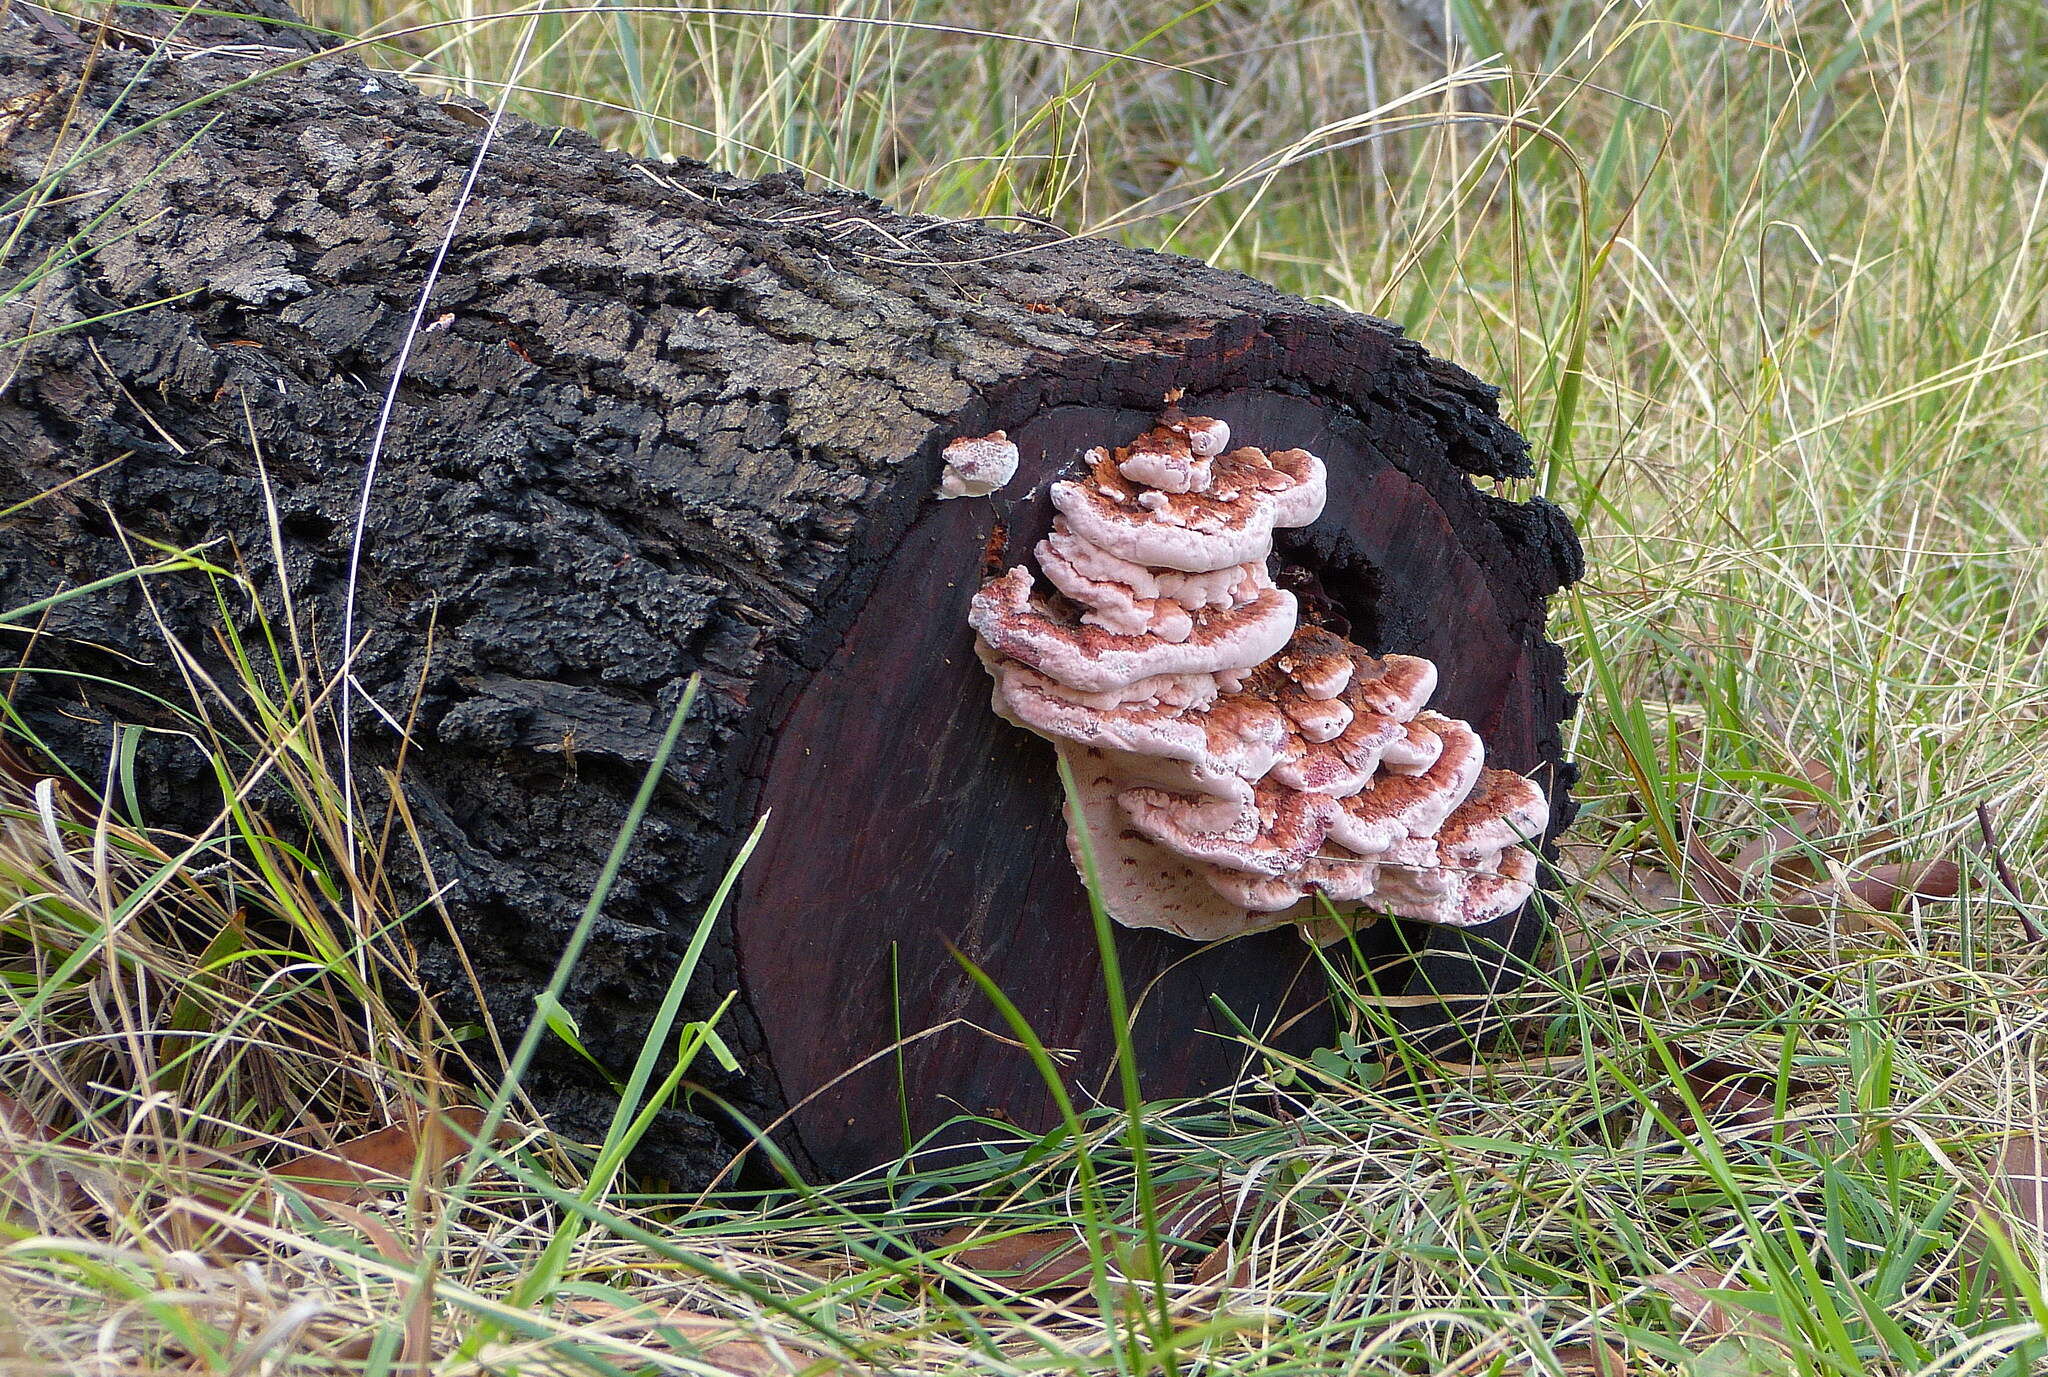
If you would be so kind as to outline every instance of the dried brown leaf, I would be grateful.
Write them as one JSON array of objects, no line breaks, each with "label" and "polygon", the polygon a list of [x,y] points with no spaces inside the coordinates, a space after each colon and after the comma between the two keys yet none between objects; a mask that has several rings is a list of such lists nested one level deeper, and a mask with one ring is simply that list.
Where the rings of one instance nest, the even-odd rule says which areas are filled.
[{"label": "dried brown leaf", "polygon": [[404,1333],[399,1360],[401,1372],[410,1369],[425,1377],[431,1370],[434,1346],[435,1288],[430,1274],[414,1278],[409,1284],[411,1288],[404,1310]]},{"label": "dried brown leaf", "polygon": [[1155,1201],[1159,1235],[1164,1239],[1177,1239],[1187,1243],[1200,1243],[1206,1236],[1226,1228],[1233,1216],[1232,1198],[1217,1181],[1199,1180],[1176,1183],[1161,1189]]},{"label": "dried brown leaf", "polygon": [[1695,1267],[1679,1272],[1661,1274],[1647,1278],[1647,1283],[1670,1298],[1674,1311],[1699,1330],[1716,1337],[1739,1332],[1740,1324],[1728,1309],[1708,1293],[1710,1289],[1721,1289],[1718,1278],[1708,1269]]},{"label": "dried brown leaf", "polygon": [[1822,923],[1831,911],[1851,919],[1895,913],[1919,903],[1953,898],[1960,888],[1961,869],[1954,860],[1886,864],[1788,894],[1780,900],[1779,915],[1793,922]]},{"label": "dried brown leaf", "polygon": [[1593,842],[1569,840],[1560,844],[1561,869],[1567,874],[1580,878],[1603,903],[1621,910],[1655,910],[1667,907],[1680,898],[1679,887],[1667,868],[1643,862],[1638,858],[1614,854],[1608,846]]},{"label": "dried brown leaf", "polygon": [[43,1148],[57,1140],[55,1132],[13,1097],[0,1091],[0,1212],[33,1212],[37,1207],[69,1209],[82,1202],[84,1192],[75,1179]]},{"label": "dried brown leaf", "polygon": [[1704,926],[1696,909],[1682,902],[1681,886],[1669,871],[1636,859],[1614,858],[1604,848],[1582,843],[1577,854],[1567,857],[1587,880],[1587,894],[1600,905],[1621,914],[1662,916],[1669,925],[1652,930],[1643,925],[1604,925],[1588,922],[1578,906],[1557,915],[1553,923],[1554,953],[1586,980],[1651,975],[1696,983],[1719,975],[1722,963],[1711,952],[1685,939],[1705,926],[1723,932],[1731,927],[1726,915],[1712,914]]},{"label": "dried brown leaf", "polygon": [[392,1262],[408,1267],[418,1265],[415,1251],[404,1244],[389,1223],[376,1215],[341,1201],[315,1199],[312,1206],[322,1215],[356,1229],[365,1236],[379,1255]]},{"label": "dried brown leaf", "polygon": [[1840,824],[1831,811],[1820,807],[1795,809],[1784,822],[1776,824],[1743,845],[1731,863],[1732,869],[1746,876],[1756,874],[1761,867],[1768,875],[1781,880],[1812,880],[1818,873],[1810,849],[1828,851],[1830,841],[1840,841],[1835,832]]},{"label": "dried brown leaf", "polygon": [[[1694,893],[1709,904],[1730,905],[1741,902],[1743,887],[1741,878],[1697,838],[1694,816],[1688,803],[1682,799],[1676,803],[1677,813],[1668,825],[1647,807],[1642,811],[1654,821],[1665,852],[1674,871],[1684,871]],[[1610,731],[1637,786],[1638,798],[1653,798],[1657,792],[1651,785],[1651,775],[1624,733],[1610,723]],[[1681,755],[1697,760],[1697,740],[1686,737],[1698,729],[1689,724],[1678,729]],[[1714,914],[1714,918],[1726,930],[1731,932],[1740,920],[1733,914]]]},{"label": "dried brown leaf", "polygon": [[[565,1302],[565,1309],[576,1318],[601,1328],[607,1333],[630,1339],[645,1346],[667,1347],[703,1361],[739,1377],[780,1377],[811,1365],[813,1360],[801,1359],[795,1363],[777,1356],[771,1348],[753,1338],[729,1337],[742,1331],[736,1321],[675,1306],[644,1303],[625,1308],[604,1299],[580,1297]],[[670,1335],[683,1341],[684,1349],[675,1350]]]},{"label": "dried brown leaf", "polygon": [[348,1140],[329,1149],[304,1153],[277,1166],[271,1173],[285,1186],[311,1198],[346,1203],[359,1202],[388,1187],[409,1181],[417,1167],[432,1173],[467,1152],[469,1143],[481,1129],[486,1115],[471,1106],[445,1109],[410,1123],[395,1124]]},{"label": "dried brown leaf", "polygon": [[1621,868],[1619,877],[1627,894],[1641,908],[1652,910],[1670,907],[1682,898],[1681,887],[1668,870],[1628,861]]},{"label": "dried brown leaf", "polygon": [[52,1130],[38,1117],[12,1096],[0,1090],[0,1128],[14,1135],[39,1141],[52,1141],[54,1137]]},{"label": "dried brown leaf", "polygon": [[1741,906],[1745,901],[1745,879],[1737,870],[1721,859],[1701,840],[1688,817],[1683,819],[1684,831],[1683,845],[1690,878],[1703,901],[1724,906]]},{"label": "dried brown leaf", "polygon": [[1089,1251],[1071,1230],[1039,1230],[998,1236],[966,1247],[982,1231],[968,1226],[945,1231],[930,1241],[933,1249],[960,1248],[948,1258],[954,1265],[1001,1280],[1021,1291],[1033,1291],[1061,1285],[1085,1286],[1089,1267]]},{"label": "dried brown leaf", "polygon": [[[1650,941],[1646,935],[1594,933],[1575,918],[1561,918],[1556,925],[1557,950],[1569,967],[1577,971],[1582,980],[1660,978],[1693,985],[1711,980],[1722,974],[1723,962],[1711,952],[1677,942]],[[1674,925],[1681,916],[1673,914]]]},{"label": "dried brown leaf", "polygon": [[2015,1215],[2038,1233],[2048,1233],[2048,1146],[2036,1133],[2020,1133],[2008,1137],[2002,1145],[1995,1161],[1995,1179],[2001,1194]]},{"label": "dried brown leaf", "polygon": [[[1076,1289],[1088,1285],[1090,1251],[1072,1230],[1035,1230],[998,1236],[983,1242],[973,1242],[983,1232],[979,1227],[965,1226],[938,1233],[927,1244],[934,1249],[960,1248],[950,1256],[954,1264],[1002,1280],[1022,1291],[1031,1291],[1063,1286]],[[1155,1216],[1165,1262],[1170,1263],[1228,1225],[1232,1216],[1231,1201],[1215,1181],[1187,1181],[1162,1187],[1155,1200]],[[1124,1238],[1135,1234],[1140,1226],[1134,1202],[1118,1234]]]},{"label": "dried brown leaf", "polygon": [[[1779,1119],[1776,1076],[1723,1058],[1695,1055],[1674,1047],[1684,1082],[1706,1117],[1705,1127],[1721,1136],[1740,1137],[1768,1131]],[[1797,1077],[1787,1077],[1785,1084],[1786,1103],[1818,1093],[1818,1085]]]},{"label": "dried brown leaf", "polygon": [[[459,1106],[351,1138],[330,1148],[303,1153],[273,1167],[258,1187],[239,1175],[216,1181],[194,1180],[186,1186],[207,1208],[196,1211],[174,1203],[160,1214],[158,1223],[175,1245],[219,1257],[243,1257],[261,1249],[262,1231],[223,1223],[220,1214],[252,1220],[266,1216],[282,1198],[301,1197],[317,1214],[360,1231],[381,1256],[411,1266],[416,1259],[389,1225],[374,1215],[353,1208],[384,1191],[410,1183],[416,1170],[432,1175],[463,1155],[485,1120],[482,1110]],[[217,1155],[183,1144],[181,1154]],[[499,1137],[510,1136],[510,1130],[500,1128]]]},{"label": "dried brown leaf", "polygon": [[1836,776],[1830,767],[1817,759],[1805,758],[1796,765],[1797,771],[1808,784],[1803,792],[1825,807],[1830,799],[1838,796]]},{"label": "dried brown leaf", "polygon": [[1192,1277],[1193,1284],[1198,1287],[1220,1286],[1231,1290],[1250,1286],[1252,1278],[1252,1263],[1249,1255],[1236,1255],[1228,1244],[1218,1246],[1201,1260]]},{"label": "dried brown leaf", "polygon": [[2007,1234],[2032,1235],[2032,1242],[2048,1241],[2048,1145],[2040,1131],[2023,1131],[2006,1135],[1987,1166],[1987,1179],[1973,1181],[1969,1191],[1979,1211],[1979,1220],[1968,1228],[1962,1241],[1964,1252],[1961,1269],[1966,1291],[1976,1289],[1984,1272],[1996,1279],[2001,1271],[1995,1262],[1985,1265],[1998,1252],[1984,1226],[1996,1219]]},{"label": "dried brown leaf", "polygon": [[1611,1343],[1597,1339],[1592,1341],[1562,1345],[1555,1348],[1551,1355],[1567,1377],[1627,1377],[1630,1370],[1624,1350]]},{"label": "dried brown leaf", "polygon": [[1647,1283],[1670,1298],[1674,1308],[1697,1332],[1717,1338],[1734,1335],[1772,1336],[1782,1332],[1781,1327],[1768,1317],[1741,1310],[1723,1303],[1713,1292],[1743,1289],[1727,1287],[1729,1277],[1716,1274],[1711,1268],[1695,1266],[1646,1278]]}]

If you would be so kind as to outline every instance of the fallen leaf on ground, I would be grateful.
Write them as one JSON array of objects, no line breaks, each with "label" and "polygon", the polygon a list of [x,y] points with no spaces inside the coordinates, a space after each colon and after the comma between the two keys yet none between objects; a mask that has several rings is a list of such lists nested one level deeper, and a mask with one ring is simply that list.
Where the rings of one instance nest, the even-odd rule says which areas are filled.
[{"label": "fallen leaf on ground", "polygon": [[1602,903],[1620,910],[1655,911],[1669,906],[1680,898],[1679,887],[1666,868],[1628,856],[1611,854],[1609,848],[1592,842],[1566,842],[1561,844],[1561,870],[1590,886]]},{"label": "fallen leaf on ground", "polygon": [[341,1201],[318,1199],[313,1202],[315,1209],[325,1217],[350,1226],[362,1233],[379,1255],[392,1262],[408,1267],[416,1266],[418,1260],[414,1251],[402,1242],[390,1224],[376,1215]]},{"label": "fallen leaf on ground", "polygon": [[1831,767],[1816,759],[1807,758],[1799,761],[1796,767],[1799,774],[1807,782],[1802,790],[1817,803],[1826,804],[1838,794],[1836,777]]},{"label": "fallen leaf on ground", "polygon": [[[1559,954],[1582,981],[1658,977],[1694,984],[1710,981],[1724,972],[1724,964],[1716,954],[1678,942],[1653,941],[1647,934],[1633,932],[1595,933],[1577,921],[1560,920],[1555,926]],[[1637,986],[1615,991],[1629,994]]]},{"label": "fallen leaf on ground", "polygon": [[1233,1249],[1227,1243],[1216,1247],[1197,1265],[1192,1281],[1198,1287],[1221,1286],[1233,1289],[1242,1288],[1250,1284],[1252,1270],[1250,1256],[1233,1256]]},{"label": "fallen leaf on ground", "polygon": [[[1019,1290],[1032,1291],[1063,1285],[1079,1289],[1088,1285],[1090,1260],[1087,1245],[1074,1229],[1035,1230],[992,1237],[984,1242],[973,1242],[985,1229],[964,1225],[935,1235],[927,1245],[933,1248],[960,1248],[949,1256],[952,1264],[1002,1280]],[[1155,1198],[1155,1215],[1164,1261],[1171,1264],[1210,1234],[1227,1225],[1232,1215],[1230,1200],[1215,1181],[1189,1181],[1162,1187]],[[1136,1258],[1143,1248],[1134,1200],[1126,1216],[1114,1222],[1113,1237],[1126,1257]]]},{"label": "fallen leaf on ground", "polygon": [[[1722,1058],[1692,1054],[1674,1046],[1682,1078],[1707,1118],[1707,1127],[1726,1136],[1742,1136],[1769,1129],[1779,1120],[1778,1083],[1775,1075]],[[1797,1077],[1787,1077],[1784,1084],[1786,1103],[1818,1092],[1818,1085]],[[1682,1103],[1669,1107],[1683,1111]]]},{"label": "fallen leaf on ground", "polygon": [[1579,905],[1568,906],[1553,916],[1554,954],[1583,981],[1642,976],[1668,977],[1696,984],[1718,976],[1722,964],[1713,953],[1686,941],[1687,932],[1697,931],[1696,914],[1680,903],[1679,886],[1667,871],[1635,860],[1609,856],[1604,848],[1580,843],[1575,850],[1567,846],[1566,865],[1584,878],[1585,896],[1594,905],[1622,915],[1665,915],[1670,925],[1653,929],[1636,923],[1606,925],[1590,921]]},{"label": "fallen leaf on ground", "polygon": [[1710,1268],[1695,1266],[1646,1278],[1646,1283],[1669,1297],[1675,1311],[1700,1333],[1716,1337],[1745,1334],[1774,1335],[1781,1332],[1781,1326],[1769,1317],[1736,1308],[1720,1297],[1740,1293],[1743,1289],[1726,1286],[1729,1277],[1717,1274]]},{"label": "fallen leaf on ground", "polygon": [[417,1164],[431,1173],[464,1154],[483,1125],[485,1113],[469,1106],[442,1110],[411,1123],[396,1124],[348,1140],[331,1148],[301,1154],[273,1168],[271,1173],[280,1183],[301,1194],[326,1201],[353,1203],[368,1199],[378,1191],[411,1180]]},{"label": "fallen leaf on ground", "polygon": [[1778,915],[1795,922],[1820,923],[1832,909],[1851,923],[1857,918],[1857,906],[1879,915],[1890,914],[1918,903],[1953,898],[1960,888],[1961,867],[1953,860],[1885,864],[1795,892],[1782,898]]},{"label": "fallen leaf on ground", "polygon": [[1988,1165],[1988,1178],[1974,1181],[1969,1190],[1981,1216],[1965,1233],[1962,1268],[1965,1288],[1974,1291],[1984,1270],[1995,1280],[2002,1271],[1995,1259],[1999,1253],[1985,1227],[1994,1218],[2024,1251],[2029,1233],[2036,1243],[2048,1238],[2048,1144],[2041,1133],[2024,1131],[2009,1134],[2003,1139]]},{"label": "fallen leaf on ground", "polygon": [[1690,815],[1686,814],[1680,819],[1684,830],[1683,849],[1690,877],[1702,900],[1726,907],[1740,906],[1745,902],[1747,885],[1743,875],[1716,855],[1700,838]]},{"label": "fallen leaf on ground", "polygon": [[1072,1230],[1040,1230],[999,1236],[960,1248],[983,1232],[979,1228],[965,1226],[944,1231],[930,1241],[933,1249],[959,1248],[947,1258],[955,1266],[1004,1281],[1018,1290],[1033,1291],[1065,1283],[1085,1286],[1089,1264],[1089,1251]]},{"label": "fallen leaf on ground", "polygon": [[[155,1213],[151,1226],[169,1247],[220,1257],[243,1257],[262,1249],[266,1233],[259,1225],[289,1200],[301,1200],[317,1214],[358,1230],[381,1256],[410,1266],[414,1252],[377,1216],[352,1208],[411,1181],[416,1170],[432,1175],[464,1155],[486,1115],[474,1107],[453,1107],[345,1140],[329,1148],[303,1152],[263,1172],[251,1172],[239,1154],[230,1154],[189,1142],[176,1143],[171,1155],[154,1159],[153,1170],[167,1174],[150,1188],[189,1199],[173,1199]],[[515,1131],[501,1125],[497,1137],[515,1137]]]},{"label": "fallen leaf on ground", "polygon": [[[745,1333],[740,1322],[679,1307],[642,1303],[627,1307],[598,1298],[578,1297],[564,1303],[568,1315],[588,1322],[607,1333],[647,1346],[662,1346],[691,1355],[738,1377],[779,1377],[817,1367],[816,1358],[793,1353],[784,1359],[766,1344],[749,1337],[724,1337]],[[682,1340],[684,1348],[676,1350],[671,1337]],[[834,1364],[828,1371],[845,1372],[845,1367]]]},{"label": "fallen leaf on ground", "polygon": [[37,1208],[67,1210],[83,1202],[85,1192],[74,1176],[44,1148],[57,1140],[57,1133],[11,1096],[0,1091],[0,1212],[35,1212]]},{"label": "fallen leaf on ground", "polygon": [[1753,875],[1761,871],[1773,878],[1784,880],[1812,880],[1818,873],[1812,851],[1825,850],[1840,824],[1831,811],[1820,807],[1794,809],[1784,822],[1776,824],[1746,842],[1731,862],[1732,869],[1745,875]]},{"label": "fallen leaf on ground", "polygon": [[1567,1377],[1628,1377],[1629,1368],[1624,1351],[1615,1345],[1602,1340],[1556,1346],[1551,1355]]},{"label": "fallen leaf on ground", "polygon": [[2021,1133],[2007,1137],[1995,1161],[1995,1178],[2003,1196],[2016,1216],[2037,1232],[2048,1232],[2048,1147],[2037,1134]]}]

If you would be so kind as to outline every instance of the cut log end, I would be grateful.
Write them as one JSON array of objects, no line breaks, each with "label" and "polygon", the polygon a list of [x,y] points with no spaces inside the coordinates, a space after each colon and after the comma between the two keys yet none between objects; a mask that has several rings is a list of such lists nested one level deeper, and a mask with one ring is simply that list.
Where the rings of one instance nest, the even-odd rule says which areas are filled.
[{"label": "cut log end", "polygon": [[[919,1137],[956,1113],[991,1113],[1042,1129],[1052,1106],[1032,1067],[966,980],[958,961],[973,961],[1008,993],[1085,1091],[1107,1094],[1114,1050],[1086,893],[1070,858],[1055,751],[989,710],[989,681],[968,628],[969,605],[987,570],[1026,564],[1055,518],[1050,492],[1092,447],[1129,439],[1150,421],[1140,407],[1069,406],[1006,421],[1022,458],[1014,480],[987,500],[930,504],[904,534],[832,659],[802,688],[767,760],[763,801],[777,818],[744,882],[735,935],[798,1140],[827,1173],[846,1173],[900,1149],[903,1112]],[[1317,614],[1374,652],[1425,656],[1439,667],[1435,706],[1475,726],[1493,764],[1544,783],[1559,825],[1571,811],[1556,732],[1569,707],[1555,650],[1542,638],[1542,601],[1557,579],[1551,568],[1525,568],[1495,516],[1528,512],[1482,493],[1448,464],[1411,471],[1388,441],[1408,420],[1254,386],[1191,391],[1183,408],[1226,420],[1234,435],[1320,454],[1329,473],[1326,509],[1310,527],[1278,533],[1279,556]],[[1333,1035],[1326,983],[1311,949],[1289,928],[1206,947],[1169,932],[1117,931],[1121,965],[1136,1008],[1133,1037],[1148,1093],[1179,1097],[1227,1087],[1245,1070],[1247,1052],[1234,1023],[1271,1036],[1282,1049],[1303,1054]],[[1532,951],[1540,925],[1519,911],[1460,935],[1390,920],[1363,927],[1358,945],[1388,993],[1434,988],[1454,1004],[1402,1010],[1416,1030],[1455,1037],[1454,1001],[1498,988]],[[1200,883],[1167,901],[1187,904],[1190,936],[1235,932],[1239,910]],[[1123,831],[1112,805],[1077,768],[1084,809],[1101,812],[1100,837]],[[1103,870],[1140,863],[1120,849],[1096,855]],[[1419,966],[1404,957],[1411,946],[1431,953]]]}]

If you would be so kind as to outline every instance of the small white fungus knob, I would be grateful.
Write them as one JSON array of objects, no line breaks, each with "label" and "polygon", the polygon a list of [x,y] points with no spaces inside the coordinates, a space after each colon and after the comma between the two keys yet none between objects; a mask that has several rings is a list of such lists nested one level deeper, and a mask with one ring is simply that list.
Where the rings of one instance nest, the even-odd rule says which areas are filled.
[{"label": "small white fungus knob", "polygon": [[1019,450],[1001,429],[983,437],[958,437],[946,446],[942,455],[945,465],[939,496],[943,500],[962,497],[979,497],[991,494],[1006,484],[1014,477],[1019,461]]}]

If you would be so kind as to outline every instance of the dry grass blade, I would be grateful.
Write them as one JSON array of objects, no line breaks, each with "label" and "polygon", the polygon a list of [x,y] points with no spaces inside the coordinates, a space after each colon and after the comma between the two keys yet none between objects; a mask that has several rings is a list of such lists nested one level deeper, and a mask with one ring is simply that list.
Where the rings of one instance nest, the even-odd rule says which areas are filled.
[{"label": "dry grass blade", "polygon": [[325,1311],[320,1300],[307,1299],[295,1302],[276,1315],[241,1353],[225,1377],[246,1377],[270,1369],[277,1360],[287,1355],[302,1332]]}]

